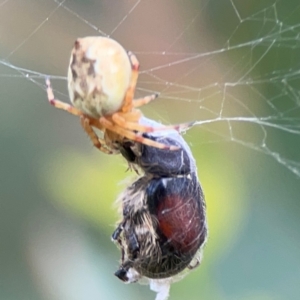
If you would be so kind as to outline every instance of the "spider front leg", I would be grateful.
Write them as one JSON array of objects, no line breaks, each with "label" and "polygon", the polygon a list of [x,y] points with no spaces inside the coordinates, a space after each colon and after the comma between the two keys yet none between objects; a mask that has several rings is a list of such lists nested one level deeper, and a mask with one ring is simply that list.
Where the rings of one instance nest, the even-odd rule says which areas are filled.
[{"label": "spider front leg", "polygon": [[136,87],[137,79],[138,79],[139,63],[136,57],[132,52],[128,52],[128,55],[131,63],[132,69],[132,74],[129,86],[126,92],[123,106],[122,108],[122,112],[125,113],[131,111],[134,107],[136,108],[144,105],[147,104],[157,98],[159,94],[158,93],[144,97],[139,99],[133,100]]},{"label": "spider front leg", "polygon": [[138,123],[129,121],[127,119],[127,114],[123,114],[118,112],[114,113],[111,117],[114,122],[119,126],[125,129],[133,131],[137,131],[143,133],[149,133],[157,131],[168,130],[175,130],[179,132],[185,131],[186,130],[192,127],[195,123],[193,120],[193,122],[189,122],[173,125],[163,125],[159,127],[148,126],[142,125]]},{"label": "spider front leg", "polygon": [[55,99],[52,87],[49,78],[46,79],[47,92],[48,100],[50,104],[59,109],[65,110],[66,111],[76,116],[80,117],[81,124],[84,130],[88,135],[94,146],[99,150],[107,154],[111,154],[120,153],[117,151],[115,151],[106,147],[105,146],[105,141],[99,138],[95,132],[92,127],[92,125],[101,130],[103,130],[103,128],[99,122],[97,120],[84,115],[81,111],[74,107],[57,99]]},{"label": "spider front leg", "polygon": [[125,137],[130,140],[136,142],[143,144],[161,149],[172,150],[177,150],[180,149],[176,146],[172,146],[163,144],[144,137],[141,135],[139,135],[134,132],[121,127],[122,126],[116,125],[115,125],[109,120],[102,116],[99,120],[100,124],[101,124],[106,128],[111,131],[116,133],[121,136]]},{"label": "spider front leg", "polygon": [[124,102],[122,109],[122,112],[126,112],[130,111],[133,107],[133,99],[137,81],[138,77],[139,63],[136,57],[132,52],[128,52],[128,55],[131,63],[132,69],[132,74],[129,86],[126,92]]},{"label": "spider front leg", "polygon": [[51,105],[59,109],[65,110],[66,111],[76,116],[80,116],[84,114],[79,110],[72,106],[57,99],[55,99],[49,78],[46,79],[47,92],[48,100]]},{"label": "spider front leg", "polygon": [[99,138],[93,129],[91,125],[90,120],[89,118],[82,115],[80,117],[81,124],[83,128],[88,135],[94,146],[99,150],[107,154],[115,154],[120,152],[116,151],[115,151],[105,146],[105,142],[104,140]]},{"label": "spider front leg", "polygon": [[156,99],[159,95],[158,93],[154,93],[156,94],[149,95],[142,98],[136,99],[134,99],[133,103],[133,107],[136,108],[147,104],[152,101]]}]

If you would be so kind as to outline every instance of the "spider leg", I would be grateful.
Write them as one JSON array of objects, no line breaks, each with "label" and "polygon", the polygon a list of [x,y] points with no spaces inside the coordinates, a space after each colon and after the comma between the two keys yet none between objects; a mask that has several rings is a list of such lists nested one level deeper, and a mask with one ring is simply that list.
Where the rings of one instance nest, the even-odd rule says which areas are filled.
[{"label": "spider leg", "polygon": [[157,94],[150,95],[143,98],[135,99],[134,98],[133,105],[134,108],[142,106],[146,104],[147,104],[155,99],[159,96],[158,92]]},{"label": "spider leg", "polygon": [[132,74],[129,86],[127,90],[125,95],[124,102],[122,109],[123,112],[127,112],[131,110],[133,106],[132,99],[133,101],[134,92],[135,90],[138,77],[139,62],[138,61],[136,57],[132,52],[128,52],[128,54],[132,67]]},{"label": "spider leg", "polygon": [[79,116],[83,115],[83,113],[79,110],[72,106],[57,99],[55,99],[51,85],[49,78],[46,79],[47,92],[48,100],[50,104],[59,109],[65,110],[66,111],[74,115]]},{"label": "spider leg", "polygon": [[132,110],[126,113],[119,112],[119,114],[123,115],[126,119],[127,121],[137,123],[139,122],[142,116],[142,114],[140,110],[136,109],[132,109]]},{"label": "spider leg", "polygon": [[108,120],[104,117],[101,117],[99,120],[101,124],[109,130],[115,132],[121,136],[123,136],[129,139],[130,140],[143,144],[161,149],[170,150],[178,150],[179,148],[175,146],[171,146],[160,143],[136,134],[117,125],[114,125]]},{"label": "spider leg", "polygon": [[89,118],[85,117],[86,116],[81,116],[80,118],[81,124],[83,128],[90,138],[94,146],[99,150],[107,154],[114,154],[119,153],[116,151],[111,150],[113,149],[108,149],[110,148],[103,146],[105,145],[105,141],[99,138],[91,126]]},{"label": "spider leg", "polygon": [[185,131],[194,125],[194,122],[189,122],[176,125],[165,126],[163,125],[160,127],[145,126],[134,122],[128,122],[125,118],[120,115],[120,113],[116,113],[111,116],[111,117],[114,122],[121,127],[128,129],[126,130],[136,131],[144,133],[148,133],[157,131],[168,130],[175,130],[179,132]]}]

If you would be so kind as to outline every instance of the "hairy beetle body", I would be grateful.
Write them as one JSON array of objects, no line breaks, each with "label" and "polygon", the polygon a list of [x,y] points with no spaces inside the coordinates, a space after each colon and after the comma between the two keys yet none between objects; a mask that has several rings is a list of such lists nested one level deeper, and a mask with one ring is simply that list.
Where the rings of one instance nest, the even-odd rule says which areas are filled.
[{"label": "hairy beetle body", "polygon": [[[122,194],[119,199],[122,204],[122,210],[123,218],[113,235],[113,239],[119,242],[122,252],[121,264],[115,275],[125,282],[135,282],[142,278],[153,280],[169,279],[187,268],[192,268],[199,264],[201,259],[201,251],[206,241],[207,231],[204,195],[197,176],[195,161],[188,146],[180,134],[172,130],[163,133],[153,133],[144,135],[148,138],[161,143],[178,147],[178,150],[164,150],[136,143],[123,144],[121,152],[132,167],[141,169],[143,175],[127,188]],[[153,126],[160,126],[156,122],[143,118],[142,123]]]}]

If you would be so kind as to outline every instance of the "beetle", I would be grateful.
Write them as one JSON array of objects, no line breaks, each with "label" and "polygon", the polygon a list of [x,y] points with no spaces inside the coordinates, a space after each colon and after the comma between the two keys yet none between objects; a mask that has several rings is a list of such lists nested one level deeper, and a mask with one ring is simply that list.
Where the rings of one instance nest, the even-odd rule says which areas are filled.
[{"label": "beetle", "polygon": [[[119,198],[121,204],[122,218],[112,236],[112,240],[118,243],[121,249],[121,263],[115,274],[120,280],[130,283],[145,279],[155,285],[168,282],[176,281],[179,275],[186,269],[192,269],[201,263],[202,251],[207,238],[207,232],[206,209],[204,195],[197,174],[196,164],[191,151],[181,134],[171,129],[167,131],[161,132],[144,133],[144,137],[153,141],[178,148],[175,150],[160,149],[143,144],[130,141],[122,145],[120,151],[131,166],[142,174],[139,178],[126,188]],[[157,127],[161,124],[143,117],[141,123],[147,126]]]}]

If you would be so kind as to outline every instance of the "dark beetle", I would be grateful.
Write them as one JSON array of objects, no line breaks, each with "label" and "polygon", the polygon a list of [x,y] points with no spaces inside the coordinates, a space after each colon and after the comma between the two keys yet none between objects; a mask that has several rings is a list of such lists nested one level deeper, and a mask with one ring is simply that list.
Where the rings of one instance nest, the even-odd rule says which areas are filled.
[{"label": "dark beetle", "polygon": [[[186,268],[192,268],[200,263],[202,249],[206,241],[207,231],[204,196],[198,179],[195,161],[188,146],[180,134],[174,130],[146,133],[145,137],[167,145],[177,146],[179,150],[170,150],[160,149],[129,141],[124,143],[120,146],[122,154],[133,168],[143,174],[124,191],[120,197],[122,205],[123,218],[112,235],[112,239],[118,242],[122,250],[121,264],[115,275],[120,279],[126,282],[133,282],[145,277],[152,279],[159,279],[171,277],[179,273]],[[147,125],[159,126],[161,125],[144,117],[140,123]]]}]

